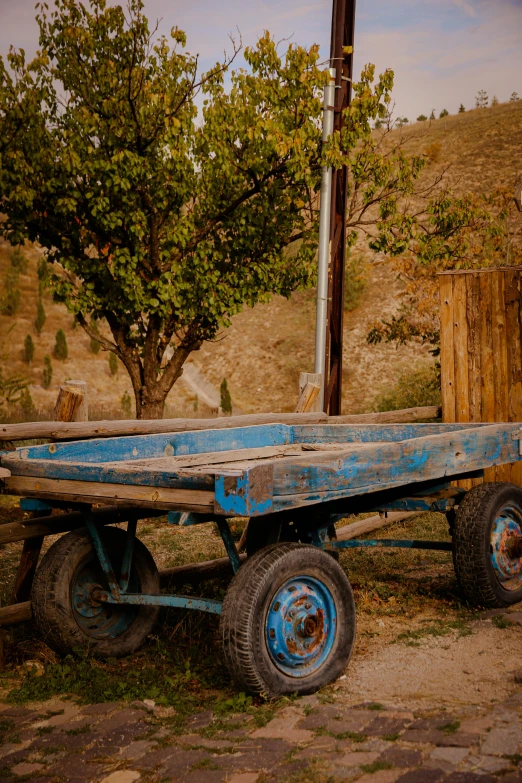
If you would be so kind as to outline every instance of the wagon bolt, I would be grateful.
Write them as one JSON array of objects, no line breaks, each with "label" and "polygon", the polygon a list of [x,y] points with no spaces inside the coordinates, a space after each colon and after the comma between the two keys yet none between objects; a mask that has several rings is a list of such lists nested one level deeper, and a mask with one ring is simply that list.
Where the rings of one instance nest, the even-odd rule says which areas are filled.
[{"label": "wagon bolt", "polygon": [[308,601],[305,605],[305,609],[308,610],[310,610],[312,608],[312,604],[309,602]]}]

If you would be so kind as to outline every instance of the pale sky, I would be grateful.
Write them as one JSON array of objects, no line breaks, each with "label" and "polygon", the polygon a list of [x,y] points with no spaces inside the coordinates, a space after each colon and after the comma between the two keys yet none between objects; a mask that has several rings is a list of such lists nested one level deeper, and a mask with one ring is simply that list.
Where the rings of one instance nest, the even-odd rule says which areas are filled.
[{"label": "pale sky", "polygon": [[[391,66],[395,71],[394,99],[397,113],[413,120],[417,115],[446,108],[454,114],[462,101],[467,109],[473,107],[478,89],[505,102],[514,90],[522,97],[522,0],[357,0],[355,43],[356,74],[367,61],[375,63],[379,71]],[[223,50],[230,47],[228,36],[240,30],[244,44],[252,44],[266,28],[278,39],[289,38],[303,46],[319,42],[324,59],[328,56],[332,0],[164,0],[145,0],[145,12],[151,22],[161,18],[160,31],[167,32],[175,25],[187,32],[189,52],[200,53],[203,70],[222,57]],[[0,53],[5,54],[11,44],[31,55],[36,51],[38,31],[34,18],[35,0],[0,0]]]}]

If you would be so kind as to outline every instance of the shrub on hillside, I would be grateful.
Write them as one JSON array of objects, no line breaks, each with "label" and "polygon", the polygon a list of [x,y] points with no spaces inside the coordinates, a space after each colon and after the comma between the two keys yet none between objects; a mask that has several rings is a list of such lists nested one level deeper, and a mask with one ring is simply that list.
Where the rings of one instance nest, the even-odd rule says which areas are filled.
[{"label": "shrub on hillside", "polygon": [[34,343],[30,334],[25,337],[24,344],[24,360],[27,364],[31,365],[34,355]]},{"label": "shrub on hillside", "polygon": [[19,402],[19,406],[24,416],[27,417],[31,415],[34,411],[34,406],[31,394],[28,387],[25,387],[22,391]]},{"label": "shrub on hillside", "polygon": [[53,354],[56,359],[63,361],[68,358],[68,349],[65,332],[61,329],[59,329],[56,334],[55,344],[53,350]]},{"label": "shrub on hillside", "polygon": [[440,142],[432,142],[425,150],[425,154],[430,164],[436,163],[440,161],[441,156],[442,152],[442,147]]},{"label": "shrub on hillside", "polygon": [[116,355],[116,354],[111,351],[109,353],[109,360],[108,358],[110,372],[112,376],[116,375],[118,371],[118,359]]},{"label": "shrub on hillside", "polygon": [[10,255],[11,266],[19,272],[23,274],[26,273],[28,265],[28,259],[24,254],[20,247],[15,247]]},{"label": "shrub on hillside", "polygon": [[43,380],[43,385],[45,389],[49,388],[51,384],[53,372],[51,358],[48,354],[44,357]]},{"label": "shrub on hillside", "polygon": [[403,373],[399,378],[396,384],[388,390],[376,396],[371,409],[380,412],[441,404],[440,366],[424,366],[410,372]]},{"label": "shrub on hillside", "polygon": [[427,116],[423,114],[422,114],[417,117],[417,122],[423,122],[427,120]]},{"label": "shrub on hillside", "polygon": [[5,408],[10,405],[18,403],[20,401],[23,391],[27,387],[27,383],[26,379],[20,376],[6,376],[0,366],[0,419],[5,412]]},{"label": "shrub on hillside", "polygon": [[35,328],[38,335],[40,335],[43,329],[46,319],[46,315],[41,296],[40,296],[38,300],[37,311],[36,317],[34,323]]},{"label": "shrub on hillside", "polygon": [[463,104],[461,103],[459,107],[458,113],[465,113],[466,110]]},{"label": "shrub on hillside", "polygon": [[[100,342],[91,336],[90,341],[90,350],[93,354],[97,355],[101,348]],[[95,334],[99,334],[98,324],[96,319],[92,318],[90,322],[90,328]]]},{"label": "shrub on hillside", "polygon": [[6,293],[2,299],[0,308],[3,315],[14,316],[18,310],[20,303],[20,292],[18,286],[18,270],[14,268],[10,268],[6,274],[5,285]]},{"label": "shrub on hillside", "polygon": [[226,378],[223,378],[220,387],[220,407],[222,411],[225,415],[230,415],[232,412],[232,402],[230,392],[228,388],[228,384]]},{"label": "shrub on hillside", "polygon": [[126,390],[122,396],[120,403],[121,407],[123,413],[126,418],[131,418],[131,398],[128,392]]}]

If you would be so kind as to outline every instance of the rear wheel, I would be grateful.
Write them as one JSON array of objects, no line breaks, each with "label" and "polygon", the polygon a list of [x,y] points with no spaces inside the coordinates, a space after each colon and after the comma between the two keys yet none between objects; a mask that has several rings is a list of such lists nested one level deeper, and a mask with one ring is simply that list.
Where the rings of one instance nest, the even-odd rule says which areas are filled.
[{"label": "rear wheel", "polygon": [[512,484],[504,483],[486,483],[473,488],[465,495],[456,515],[453,533],[453,560],[458,581],[471,604],[494,608],[503,608],[522,601],[522,489]]},{"label": "rear wheel", "polygon": [[309,694],[334,681],[345,670],[352,652],[356,625],[353,595],[348,579],[339,565],[325,552],[310,545],[283,543],[266,547],[245,562],[234,578],[225,596],[220,627],[225,657],[238,686],[252,693],[274,698],[286,694]]},{"label": "rear wheel", "polygon": [[[97,657],[121,657],[133,652],[141,645],[154,626],[159,611],[158,607],[119,605],[98,602],[93,597],[93,590],[108,590],[108,585],[87,531],[79,530],[65,535],[56,541],[44,556],[36,573],[31,595],[34,618],[45,641],[59,653],[66,654],[79,649],[88,650]],[[158,572],[150,552],[140,541],[136,539],[128,592],[150,594],[158,594],[160,589]],[[104,528],[101,535],[115,574],[119,576],[126,537],[125,531],[117,528]]]}]

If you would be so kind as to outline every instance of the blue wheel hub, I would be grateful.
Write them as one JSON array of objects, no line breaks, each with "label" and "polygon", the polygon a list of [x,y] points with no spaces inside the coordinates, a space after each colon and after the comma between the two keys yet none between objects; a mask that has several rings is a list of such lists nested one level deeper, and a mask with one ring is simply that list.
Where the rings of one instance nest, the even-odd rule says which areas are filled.
[{"label": "blue wheel hub", "polygon": [[[97,558],[89,561],[79,568],[74,577],[71,584],[71,603],[75,619],[78,625],[85,634],[96,639],[103,639],[116,638],[128,630],[135,620],[140,607],[125,605],[116,605],[96,601],[93,595],[96,590],[108,591],[108,586]],[[131,592],[140,592],[135,576],[128,587]]]},{"label": "blue wheel hub", "polygon": [[331,652],[335,641],[337,626],[337,614],[334,600],[330,591],[320,580],[310,576],[296,576],[286,581],[277,591],[271,600],[266,619],[266,644],[271,658],[276,667],[289,677],[301,678],[313,674],[324,664]]},{"label": "blue wheel hub", "polygon": [[490,550],[492,563],[498,580],[504,589],[514,591],[522,587],[522,516],[517,509],[510,507],[505,507],[497,514],[491,531]]}]

